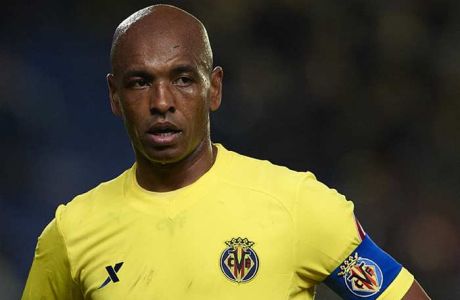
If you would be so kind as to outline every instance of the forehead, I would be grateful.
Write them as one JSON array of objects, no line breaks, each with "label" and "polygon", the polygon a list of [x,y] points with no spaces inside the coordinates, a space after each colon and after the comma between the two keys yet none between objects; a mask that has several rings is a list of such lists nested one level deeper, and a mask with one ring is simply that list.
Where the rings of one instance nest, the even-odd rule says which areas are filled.
[{"label": "forehead", "polygon": [[186,28],[179,28],[175,27],[165,28],[155,28],[143,26],[135,26],[127,31],[120,39],[115,52],[113,61],[114,65],[114,70],[122,71],[136,66],[157,66],[173,64],[175,62],[186,64],[192,64],[198,67],[205,64],[206,56],[203,45],[199,40],[196,33],[194,34]]}]

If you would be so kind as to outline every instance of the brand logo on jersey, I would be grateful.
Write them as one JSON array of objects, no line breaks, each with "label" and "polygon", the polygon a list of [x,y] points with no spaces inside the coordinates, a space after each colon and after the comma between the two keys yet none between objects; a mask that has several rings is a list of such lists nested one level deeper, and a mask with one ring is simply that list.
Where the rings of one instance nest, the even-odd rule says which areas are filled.
[{"label": "brand logo on jersey", "polygon": [[383,282],[383,275],[381,270],[375,262],[369,259],[360,257],[356,251],[355,256],[350,256],[340,267],[341,271],[337,274],[344,277],[344,280],[347,287],[352,293],[360,297],[369,297],[379,292]]},{"label": "brand logo on jersey", "polygon": [[252,247],[255,243],[247,239],[238,237],[225,242],[227,248],[223,252],[220,258],[220,266],[222,271],[227,278],[235,282],[240,283],[248,282],[250,280],[256,275],[259,267],[259,262],[257,254]]},{"label": "brand logo on jersey", "polygon": [[123,262],[118,262],[120,263],[115,264],[115,266],[110,266],[110,265],[105,267],[108,274],[108,276],[107,278],[102,284],[99,288],[99,289],[105,286],[112,281],[112,282],[116,283],[116,282],[120,281],[117,275],[118,272],[121,268],[123,264]]}]

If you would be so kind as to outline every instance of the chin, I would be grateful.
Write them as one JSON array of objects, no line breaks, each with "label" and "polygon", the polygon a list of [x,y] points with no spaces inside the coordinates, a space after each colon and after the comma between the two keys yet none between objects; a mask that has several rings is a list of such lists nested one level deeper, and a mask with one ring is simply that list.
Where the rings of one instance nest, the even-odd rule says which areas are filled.
[{"label": "chin", "polygon": [[202,144],[198,143],[198,145],[194,147],[188,147],[184,145],[180,145],[176,144],[174,145],[161,148],[157,147],[143,147],[140,149],[135,149],[137,159],[153,165],[161,165],[163,166],[178,163],[182,161],[191,155],[199,149]]},{"label": "chin", "polygon": [[157,164],[164,166],[173,164],[178,162],[182,160],[176,158],[172,158],[166,157],[168,158],[153,158],[149,159],[150,162],[154,164],[159,165]]},{"label": "chin", "polygon": [[182,160],[186,155],[175,149],[166,149],[162,151],[150,151],[146,153],[143,155],[149,163],[164,165],[173,164],[178,162]]}]

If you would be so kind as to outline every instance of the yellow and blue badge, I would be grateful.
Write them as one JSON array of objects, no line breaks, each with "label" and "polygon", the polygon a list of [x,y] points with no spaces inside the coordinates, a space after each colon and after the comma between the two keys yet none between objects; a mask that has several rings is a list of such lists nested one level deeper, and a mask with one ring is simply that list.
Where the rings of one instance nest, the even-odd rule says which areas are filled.
[{"label": "yellow and blue badge", "polygon": [[252,248],[255,243],[245,238],[238,237],[224,243],[228,246],[223,252],[220,258],[220,267],[224,275],[233,282],[242,283],[248,282],[255,277],[259,268],[259,260],[257,255],[253,248]]},{"label": "yellow and blue badge", "polygon": [[324,282],[328,286],[344,299],[349,299],[356,300],[365,298],[370,300],[377,299],[381,294],[391,283],[401,270],[402,266],[389,255],[381,249],[366,235],[360,245],[346,258],[344,262],[329,275]]},{"label": "yellow and blue badge", "polygon": [[345,284],[352,293],[360,297],[369,297],[379,292],[383,282],[383,275],[379,266],[374,261],[359,256],[357,251],[354,256],[350,256],[340,267],[341,271],[337,274],[343,277]]}]

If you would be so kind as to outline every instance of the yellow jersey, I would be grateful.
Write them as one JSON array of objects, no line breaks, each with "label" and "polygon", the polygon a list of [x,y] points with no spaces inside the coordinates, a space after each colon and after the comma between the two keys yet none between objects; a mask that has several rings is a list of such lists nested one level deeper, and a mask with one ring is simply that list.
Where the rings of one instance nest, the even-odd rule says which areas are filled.
[{"label": "yellow jersey", "polygon": [[[336,191],[317,181],[312,173],[298,172],[232,152],[217,143],[218,155],[212,168],[191,185],[169,192],[151,192],[139,186],[136,179],[136,164],[118,177],[76,197],[68,203],[58,207],[55,217],[39,237],[33,262],[22,299],[151,299],[165,300],[170,299],[244,299],[285,300],[314,299],[314,286],[326,279],[342,282],[351,292],[360,283],[370,281],[365,287],[382,299],[400,299],[411,285],[413,277],[401,266],[386,287],[375,273],[376,267],[370,263],[354,260],[355,269],[350,268],[333,280],[331,274],[353,261],[353,253],[362,243],[363,237],[357,229],[352,204]],[[367,272],[363,280],[358,274],[361,269]],[[354,276],[350,285],[345,284]]]}]

